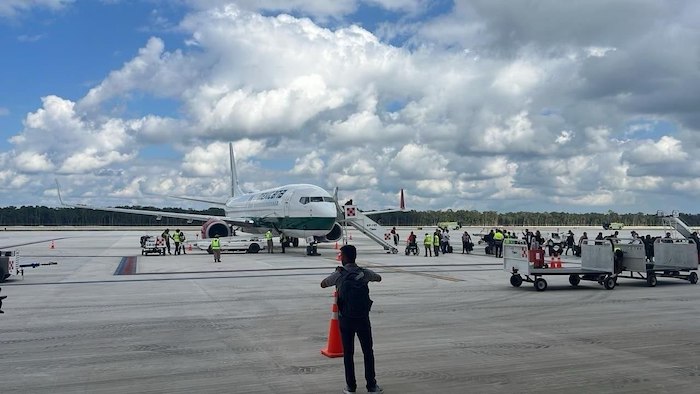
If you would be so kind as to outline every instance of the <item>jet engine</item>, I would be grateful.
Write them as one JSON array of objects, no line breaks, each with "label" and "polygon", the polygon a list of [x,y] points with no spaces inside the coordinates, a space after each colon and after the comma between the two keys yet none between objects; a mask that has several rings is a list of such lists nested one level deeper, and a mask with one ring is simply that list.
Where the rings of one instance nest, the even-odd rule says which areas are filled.
[{"label": "jet engine", "polygon": [[227,237],[231,235],[231,231],[229,225],[224,221],[212,218],[207,221],[202,225],[201,232],[201,239],[214,238],[216,234],[220,237]]},{"label": "jet engine", "polygon": [[336,222],[329,233],[322,237],[316,237],[317,242],[334,242],[339,240],[342,236],[342,228],[339,223]]}]

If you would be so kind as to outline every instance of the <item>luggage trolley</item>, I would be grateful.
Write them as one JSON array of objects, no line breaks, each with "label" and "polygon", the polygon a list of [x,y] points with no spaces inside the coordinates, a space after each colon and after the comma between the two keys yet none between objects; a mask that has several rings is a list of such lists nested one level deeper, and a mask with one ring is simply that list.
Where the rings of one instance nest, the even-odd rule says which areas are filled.
[{"label": "luggage trolley", "polygon": [[623,251],[622,270],[628,273],[628,275],[620,275],[619,278],[625,278],[646,280],[648,286],[655,287],[657,283],[657,277],[666,277],[687,280],[692,284],[696,284],[698,280],[698,259],[697,246],[693,239],[667,238],[657,238],[653,244],[653,261],[647,261],[646,255],[643,244],[630,244],[629,240],[618,239],[615,246]]},{"label": "luggage trolley", "polygon": [[579,285],[581,280],[596,281],[610,291],[616,286],[616,275],[614,253],[609,241],[584,240],[582,246],[582,258],[580,267],[555,268],[544,264],[544,250],[528,250],[525,241],[509,240],[504,245],[504,270],[511,273],[510,284],[515,287],[520,287],[523,281],[532,283],[537,291],[544,291],[547,287],[547,283],[543,276],[548,275],[568,275],[570,284],[575,287]]}]

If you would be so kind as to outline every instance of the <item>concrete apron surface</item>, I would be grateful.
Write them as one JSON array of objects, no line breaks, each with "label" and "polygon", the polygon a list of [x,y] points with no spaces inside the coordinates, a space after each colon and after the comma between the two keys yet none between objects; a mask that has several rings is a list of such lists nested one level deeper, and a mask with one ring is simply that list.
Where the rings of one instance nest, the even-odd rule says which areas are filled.
[{"label": "concrete apron surface", "polygon": [[[0,315],[0,393],[338,393],[344,387],[343,358],[326,358],[319,353],[327,344],[333,290],[320,288],[319,282],[337,266],[335,244],[319,246],[320,257],[305,256],[303,244],[281,255],[277,238],[275,254],[223,254],[221,263],[214,263],[212,256],[195,249],[186,255],[142,256],[138,241],[143,231],[69,232],[0,232],[0,244],[21,250],[21,264],[58,262],[54,265],[25,270],[24,278],[11,277],[2,287],[5,314]],[[483,255],[483,245],[470,255],[461,254],[460,230],[452,232],[455,253],[432,258],[420,256],[405,256],[403,242],[411,229],[401,228],[400,254],[390,255],[356,231],[349,232],[359,252],[358,263],[383,275],[382,283],[371,283],[372,319],[377,376],[386,393],[562,393],[692,393],[696,392],[700,379],[699,331],[700,293],[697,286],[678,279],[660,278],[656,288],[647,287],[645,281],[620,280],[615,290],[606,290],[595,282],[583,282],[576,288],[571,287],[566,276],[546,277],[550,287],[544,292],[536,292],[530,283],[516,289],[509,284],[509,274],[502,270],[502,260]],[[363,363],[358,342],[355,357],[358,392],[364,392]],[[576,266],[576,258],[564,257],[565,266]],[[415,230],[420,243],[425,230]]]}]

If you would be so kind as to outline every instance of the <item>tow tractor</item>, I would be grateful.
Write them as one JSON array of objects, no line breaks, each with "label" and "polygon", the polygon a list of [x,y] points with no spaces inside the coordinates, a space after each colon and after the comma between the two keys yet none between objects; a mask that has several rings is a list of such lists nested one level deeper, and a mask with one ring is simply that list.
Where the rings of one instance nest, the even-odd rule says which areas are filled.
[{"label": "tow tractor", "polygon": [[19,251],[0,251],[0,284],[13,275],[24,277],[24,268],[36,268],[40,266],[57,265],[57,262],[40,263],[36,262],[24,264],[20,264]]},{"label": "tow tractor", "polygon": [[614,251],[609,241],[584,240],[582,244],[582,258],[580,267],[561,267],[561,263],[551,262],[545,265],[543,249],[528,250],[525,242],[520,240],[508,240],[504,245],[504,269],[511,274],[510,282],[513,287],[520,287],[524,281],[532,283],[537,291],[545,291],[548,285],[543,276],[550,275],[568,275],[571,286],[576,287],[582,280],[595,281],[609,290],[615,289],[617,278]]}]

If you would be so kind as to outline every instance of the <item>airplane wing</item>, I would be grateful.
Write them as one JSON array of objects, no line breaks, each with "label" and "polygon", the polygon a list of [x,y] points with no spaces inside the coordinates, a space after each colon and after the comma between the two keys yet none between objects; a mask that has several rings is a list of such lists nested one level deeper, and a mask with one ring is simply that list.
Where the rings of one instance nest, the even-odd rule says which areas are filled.
[{"label": "airplane wing", "polygon": [[154,216],[158,218],[165,217],[184,219],[190,221],[200,221],[205,222],[211,219],[221,220],[233,225],[244,227],[252,225],[254,221],[244,218],[236,218],[224,216],[171,212],[165,211],[147,210],[124,208],[94,206],[83,204],[68,204],[63,201],[60,192],[60,187],[56,181],[57,184],[58,196],[60,204],[66,207],[90,209],[94,210],[132,214],[138,214],[150,216]]},{"label": "airplane wing", "polygon": [[363,214],[367,216],[370,216],[380,214],[398,212],[405,212],[405,209],[387,209],[387,210],[367,211],[362,211]]}]

